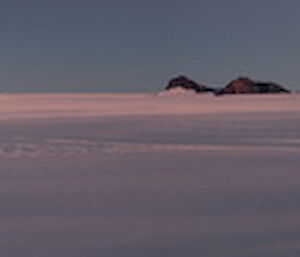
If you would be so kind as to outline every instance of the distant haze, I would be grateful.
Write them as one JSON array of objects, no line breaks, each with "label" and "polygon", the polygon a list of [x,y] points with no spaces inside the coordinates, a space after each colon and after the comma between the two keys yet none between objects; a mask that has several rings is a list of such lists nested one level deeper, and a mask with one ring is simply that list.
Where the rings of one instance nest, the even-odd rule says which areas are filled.
[{"label": "distant haze", "polygon": [[241,75],[263,80],[271,80],[293,90],[300,89],[300,76],[298,70],[300,66],[299,50],[300,40],[299,28],[300,20],[299,12],[300,0],[263,0],[259,1],[239,0],[87,0],[2,0],[0,4],[0,26],[1,30],[0,53],[0,92],[132,92],[157,91],[164,87],[169,79],[175,76],[184,74],[199,82],[213,86],[223,86],[232,79]]}]

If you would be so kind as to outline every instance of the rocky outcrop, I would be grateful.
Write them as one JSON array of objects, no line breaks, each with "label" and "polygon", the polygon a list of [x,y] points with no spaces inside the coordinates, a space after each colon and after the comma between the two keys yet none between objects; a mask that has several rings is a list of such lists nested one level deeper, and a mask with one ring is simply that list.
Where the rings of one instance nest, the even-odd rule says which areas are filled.
[{"label": "rocky outcrop", "polygon": [[286,89],[279,85],[272,82],[266,82],[254,81],[246,77],[240,77],[232,81],[224,88],[217,92],[216,93],[217,95],[226,94],[256,94],[275,93],[290,93],[290,91]]},{"label": "rocky outcrop", "polygon": [[184,76],[179,76],[169,81],[168,86],[167,84],[166,90],[170,90],[179,88],[188,90],[192,90],[196,92],[197,93],[210,92],[214,92],[215,90],[211,88],[204,86],[206,85],[199,84],[191,80]]}]

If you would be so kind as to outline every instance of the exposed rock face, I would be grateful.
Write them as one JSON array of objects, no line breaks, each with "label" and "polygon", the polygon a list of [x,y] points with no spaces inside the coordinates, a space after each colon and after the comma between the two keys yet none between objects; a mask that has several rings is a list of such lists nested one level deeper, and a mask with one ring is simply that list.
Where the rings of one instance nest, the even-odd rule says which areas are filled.
[{"label": "exposed rock face", "polygon": [[199,84],[191,80],[184,76],[179,76],[169,81],[168,85],[165,90],[169,90],[177,88],[182,88],[188,90],[192,90],[196,92],[196,93],[209,92],[214,92],[214,89],[207,87],[204,85]]},{"label": "exposed rock face", "polygon": [[259,94],[266,93],[289,93],[290,91],[272,82],[266,82],[254,81],[248,78],[244,77],[240,77],[232,81],[224,88],[220,90],[217,94],[248,94],[255,93]]}]

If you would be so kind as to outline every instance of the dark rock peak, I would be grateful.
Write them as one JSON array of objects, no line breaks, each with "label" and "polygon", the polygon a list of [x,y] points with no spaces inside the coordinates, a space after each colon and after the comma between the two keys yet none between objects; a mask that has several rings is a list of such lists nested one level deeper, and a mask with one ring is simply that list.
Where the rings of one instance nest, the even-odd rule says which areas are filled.
[{"label": "dark rock peak", "polygon": [[266,93],[288,93],[290,92],[281,86],[272,82],[268,82],[254,81],[246,77],[240,77],[232,81],[224,88],[217,93],[220,94],[248,94],[255,93],[259,94]]},{"label": "dark rock peak", "polygon": [[177,88],[181,88],[189,90],[192,90],[198,93],[205,92],[213,92],[214,90],[214,89],[204,86],[206,85],[199,84],[190,79],[185,76],[179,76],[175,78],[170,80],[166,88],[166,90],[169,90]]}]

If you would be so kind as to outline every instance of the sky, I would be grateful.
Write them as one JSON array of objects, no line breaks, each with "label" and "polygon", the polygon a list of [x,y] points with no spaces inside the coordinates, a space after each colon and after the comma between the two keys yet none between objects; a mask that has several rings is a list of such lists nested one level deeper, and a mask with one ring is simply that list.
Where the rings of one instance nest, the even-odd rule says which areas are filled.
[{"label": "sky", "polygon": [[300,19],[300,1],[295,0],[135,0],[0,0],[0,92],[153,92],[161,90],[171,78],[180,75],[185,75],[201,83],[211,86],[224,86],[232,79],[240,75],[262,80],[271,80],[291,89],[300,89],[300,77],[298,69],[300,65],[300,35],[299,31]]}]

